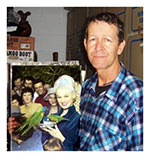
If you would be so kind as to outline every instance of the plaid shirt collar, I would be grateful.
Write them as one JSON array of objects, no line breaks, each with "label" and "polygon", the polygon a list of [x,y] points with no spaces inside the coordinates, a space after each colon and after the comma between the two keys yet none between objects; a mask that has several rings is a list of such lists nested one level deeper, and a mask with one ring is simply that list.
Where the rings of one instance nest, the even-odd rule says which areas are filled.
[{"label": "plaid shirt collar", "polygon": [[[119,94],[118,92],[119,92],[121,85],[121,84],[125,77],[127,72],[126,71],[125,67],[124,67],[123,63],[120,63],[122,68],[116,79],[112,82],[111,86],[107,92],[103,93],[102,92],[102,96],[104,94],[110,99],[113,101],[117,101],[116,100]],[[98,76],[96,71],[95,73],[91,78],[92,86],[90,83],[88,87],[88,88],[94,92],[95,94],[95,88],[98,81]]]}]

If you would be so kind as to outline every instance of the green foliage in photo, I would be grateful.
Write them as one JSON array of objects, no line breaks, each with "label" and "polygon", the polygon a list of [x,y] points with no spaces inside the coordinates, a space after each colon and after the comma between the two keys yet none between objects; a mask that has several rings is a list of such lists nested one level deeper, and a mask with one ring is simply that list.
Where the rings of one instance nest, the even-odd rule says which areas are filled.
[{"label": "green foliage in photo", "polygon": [[74,80],[80,83],[81,77],[81,66],[74,65],[68,66],[64,66],[60,65],[56,66],[52,65],[40,65],[26,66],[22,65],[24,66],[13,66],[12,69],[12,80],[17,77],[21,77],[23,81],[26,76],[31,76],[35,79],[40,79],[44,81],[44,82],[49,84],[53,86],[54,82],[56,81],[58,77],[65,74],[70,76],[74,78]]}]

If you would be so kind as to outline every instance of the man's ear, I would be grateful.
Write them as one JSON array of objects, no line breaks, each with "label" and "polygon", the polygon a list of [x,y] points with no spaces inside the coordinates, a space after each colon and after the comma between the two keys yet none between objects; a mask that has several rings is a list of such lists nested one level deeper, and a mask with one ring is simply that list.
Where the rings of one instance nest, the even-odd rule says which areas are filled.
[{"label": "man's ear", "polygon": [[123,51],[126,44],[125,40],[123,40],[119,45],[118,51],[118,55],[121,55]]},{"label": "man's ear", "polygon": [[87,51],[87,40],[88,39],[84,38],[84,46]]}]

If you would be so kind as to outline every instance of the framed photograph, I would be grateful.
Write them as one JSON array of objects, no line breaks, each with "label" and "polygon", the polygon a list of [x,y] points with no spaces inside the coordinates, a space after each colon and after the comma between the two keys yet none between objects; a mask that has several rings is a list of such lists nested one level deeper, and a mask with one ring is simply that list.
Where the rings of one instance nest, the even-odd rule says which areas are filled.
[{"label": "framed photograph", "polygon": [[[45,115],[45,111],[48,110],[50,111],[51,107],[49,106],[50,102],[47,98],[52,90],[56,80],[62,76],[67,76],[72,77],[75,83],[75,87],[76,97],[73,103],[77,113],[80,114],[79,105],[80,100],[81,84],[82,81],[81,76],[81,67],[78,61],[68,61],[64,62],[43,62],[13,63],[9,63],[8,66],[8,93],[7,118],[15,117],[15,119],[20,121],[20,126],[24,125],[25,121],[31,120],[35,113],[31,115],[32,109],[28,110],[28,114],[26,114],[28,106],[25,106],[24,114],[22,111],[24,105],[27,105],[27,98],[25,101],[24,94],[29,94],[24,92],[25,89],[32,89],[33,93],[31,102],[34,104],[39,104],[39,102],[42,107],[42,111],[46,106],[46,110],[42,113],[43,115],[41,119],[38,124],[39,125],[35,124],[27,133],[24,128],[22,131],[25,131],[25,135],[20,134],[18,129],[14,136],[10,137],[8,132],[8,151],[20,151],[43,150],[43,144],[46,142],[42,142],[43,133],[47,136],[46,131],[40,129],[40,124],[42,128],[47,128],[47,121],[45,124],[42,122]],[[39,84],[34,82],[38,81],[42,81],[42,87],[38,87],[34,86]],[[40,97],[44,94],[45,103],[41,102]],[[44,89],[43,94],[39,94],[42,88]],[[60,119],[67,120],[63,115]],[[22,135],[20,139],[17,138],[19,134]],[[54,125],[54,122],[51,122],[50,126]],[[49,118],[53,117],[49,113]],[[27,119],[19,119],[23,117]],[[61,108],[60,105],[58,112]],[[46,104],[46,100],[47,102],[49,104]],[[29,123],[28,125],[27,129],[29,127]],[[55,126],[57,122],[56,120]],[[45,95],[44,92],[47,94]]]}]

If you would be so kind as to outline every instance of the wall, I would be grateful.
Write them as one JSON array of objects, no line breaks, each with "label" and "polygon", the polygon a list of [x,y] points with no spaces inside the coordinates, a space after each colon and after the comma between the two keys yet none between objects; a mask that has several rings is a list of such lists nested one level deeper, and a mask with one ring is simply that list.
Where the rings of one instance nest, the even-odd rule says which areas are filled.
[{"label": "wall", "polygon": [[66,37],[67,17],[67,11],[62,7],[15,7],[14,9],[16,12],[21,9],[21,10],[25,12],[29,11],[32,13],[31,14],[27,19],[32,27],[32,32],[31,36],[34,37],[35,37],[35,51],[37,52],[38,56],[38,61],[52,61],[53,59],[53,52],[58,52],[58,59],[59,61],[63,61],[66,60]]}]

